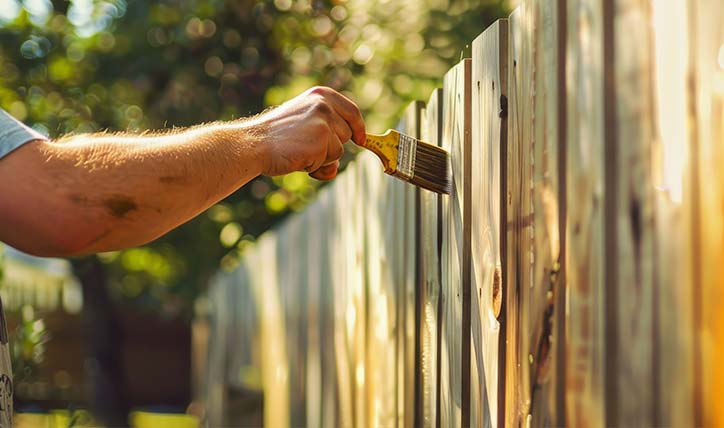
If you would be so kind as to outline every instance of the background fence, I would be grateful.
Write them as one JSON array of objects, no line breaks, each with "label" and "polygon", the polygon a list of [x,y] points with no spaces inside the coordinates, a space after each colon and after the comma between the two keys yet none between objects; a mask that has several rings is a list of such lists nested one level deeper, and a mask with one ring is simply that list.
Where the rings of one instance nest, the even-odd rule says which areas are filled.
[{"label": "background fence", "polygon": [[309,207],[258,241],[235,272],[219,274],[211,291],[212,313],[206,394],[211,427],[240,424],[239,395],[263,397],[263,422],[269,426],[662,426],[724,425],[724,408],[716,402],[724,384],[724,366],[718,363],[724,343],[724,171],[724,4],[717,0],[525,0],[508,19],[500,19],[472,42],[472,54],[444,75],[443,88],[409,107],[398,129],[450,150],[455,186],[450,196],[439,196],[384,176],[377,158],[364,152]]}]

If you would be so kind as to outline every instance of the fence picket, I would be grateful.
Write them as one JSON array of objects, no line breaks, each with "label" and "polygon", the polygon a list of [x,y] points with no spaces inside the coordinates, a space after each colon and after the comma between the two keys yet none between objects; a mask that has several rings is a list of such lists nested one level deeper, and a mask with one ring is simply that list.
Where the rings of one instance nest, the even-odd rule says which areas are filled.
[{"label": "fence picket", "polygon": [[501,208],[504,201],[501,191],[501,152],[506,148],[507,117],[503,110],[507,94],[507,19],[497,21],[473,41],[472,50],[472,122],[480,124],[472,128],[471,147],[471,216],[472,226],[471,249],[472,253],[471,334],[471,406],[470,426],[498,426],[498,388],[500,324],[498,318],[500,314],[502,299]]}]

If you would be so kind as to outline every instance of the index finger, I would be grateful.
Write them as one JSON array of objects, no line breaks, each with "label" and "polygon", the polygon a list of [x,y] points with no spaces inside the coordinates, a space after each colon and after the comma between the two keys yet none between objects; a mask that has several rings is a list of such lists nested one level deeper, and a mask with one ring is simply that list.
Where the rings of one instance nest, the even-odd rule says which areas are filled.
[{"label": "index finger", "polygon": [[352,138],[355,143],[359,144],[363,144],[366,139],[366,134],[365,125],[359,107],[351,100],[342,94],[334,90],[330,89],[327,93],[333,108],[349,125],[352,132]]}]

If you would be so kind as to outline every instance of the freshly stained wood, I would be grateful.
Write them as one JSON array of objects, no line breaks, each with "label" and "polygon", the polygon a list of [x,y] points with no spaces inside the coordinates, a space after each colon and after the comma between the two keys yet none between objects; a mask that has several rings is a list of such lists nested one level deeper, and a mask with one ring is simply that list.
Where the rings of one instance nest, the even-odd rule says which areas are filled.
[{"label": "freshly stained wood", "polygon": [[[419,245],[420,257],[420,271],[419,290],[421,294],[420,345],[420,393],[421,420],[419,424],[426,427],[437,426],[439,411],[439,358],[440,328],[441,320],[439,316],[441,310],[440,287],[440,247],[441,243],[440,198],[438,194],[425,190],[420,190],[420,241]],[[432,94],[422,115],[421,138],[431,144],[440,146],[442,129],[442,89],[437,89]]]},{"label": "freshly stained wood", "polygon": [[470,324],[470,169],[471,67],[470,60],[462,60],[445,75],[443,90],[443,146],[451,155],[453,190],[449,196],[442,199],[442,245],[441,258],[442,334],[441,346],[440,399],[441,425],[447,427],[460,426],[469,419]]},{"label": "freshly stained wood", "polygon": [[602,49],[603,23],[599,11],[601,7],[601,0],[575,0],[567,3],[567,31],[566,54],[570,69],[567,82],[567,125],[566,202],[567,208],[566,237],[567,241],[566,282],[568,294],[566,328],[566,421],[569,426],[582,427],[602,427],[606,425],[604,402],[604,325],[604,216],[604,175],[605,165],[603,131],[603,82],[601,74],[603,57]]},{"label": "freshly stained wood", "polygon": [[498,427],[498,396],[500,313],[502,298],[501,212],[504,201],[501,191],[501,150],[505,151],[507,124],[505,106],[507,94],[507,20],[498,20],[472,43],[472,121],[479,126],[473,126],[471,140],[471,218],[472,226],[471,249],[472,253],[471,336],[470,426]]}]

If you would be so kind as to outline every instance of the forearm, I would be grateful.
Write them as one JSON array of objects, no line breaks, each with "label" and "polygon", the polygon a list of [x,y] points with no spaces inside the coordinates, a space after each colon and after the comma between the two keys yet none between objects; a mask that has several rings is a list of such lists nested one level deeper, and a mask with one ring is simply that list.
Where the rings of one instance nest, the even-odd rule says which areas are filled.
[{"label": "forearm", "polygon": [[[9,156],[25,157],[22,162],[2,162],[0,168],[20,167],[15,171],[6,171],[6,175],[18,178],[14,183],[0,183],[8,188],[0,190],[5,197],[0,202],[0,216],[22,213],[22,218],[0,219],[0,229],[5,224],[14,225],[13,230],[4,232],[6,242],[40,255],[73,255],[128,247],[146,243],[185,222],[260,174],[266,168],[262,125],[245,122],[231,122],[203,126],[172,133],[140,136],[117,134],[78,135],[55,142],[35,142],[19,149]],[[22,234],[29,234],[41,237],[29,247],[22,248],[27,241]],[[4,209],[6,204],[13,204],[16,209]]]}]

